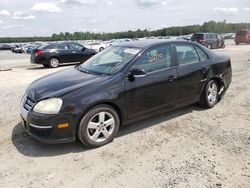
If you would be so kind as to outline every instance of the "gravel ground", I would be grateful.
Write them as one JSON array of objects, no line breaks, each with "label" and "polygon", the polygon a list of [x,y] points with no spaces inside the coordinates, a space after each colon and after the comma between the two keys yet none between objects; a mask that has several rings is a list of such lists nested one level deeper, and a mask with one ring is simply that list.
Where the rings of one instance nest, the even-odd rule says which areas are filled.
[{"label": "gravel ground", "polygon": [[[212,109],[206,110],[194,105],[189,106],[157,117],[135,123],[121,128],[118,137],[111,143],[103,147],[89,150],[82,146],[79,142],[69,144],[51,145],[39,143],[28,136],[20,124],[19,110],[19,101],[26,87],[34,80],[40,77],[70,66],[66,66],[56,69],[48,69],[28,64],[28,56],[18,54],[18,56],[5,52],[0,52],[0,68],[12,67],[12,71],[0,71],[0,84],[1,88],[0,101],[0,187],[106,187],[137,187],[194,188],[216,188],[220,187],[241,188],[250,188],[250,45],[244,45],[234,46],[231,41],[225,49],[213,50],[219,53],[231,55],[233,71],[233,81],[222,101]],[[11,66],[6,62],[16,62]],[[6,57],[14,58],[12,60]]]}]

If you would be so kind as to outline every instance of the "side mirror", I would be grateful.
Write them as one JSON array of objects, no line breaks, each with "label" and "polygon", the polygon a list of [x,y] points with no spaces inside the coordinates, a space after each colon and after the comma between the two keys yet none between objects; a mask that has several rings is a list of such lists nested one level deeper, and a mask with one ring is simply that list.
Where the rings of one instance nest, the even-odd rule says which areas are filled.
[{"label": "side mirror", "polygon": [[135,68],[131,70],[128,74],[128,80],[130,81],[134,81],[135,79],[136,78],[145,77],[146,75],[145,71],[143,69],[137,68]]}]

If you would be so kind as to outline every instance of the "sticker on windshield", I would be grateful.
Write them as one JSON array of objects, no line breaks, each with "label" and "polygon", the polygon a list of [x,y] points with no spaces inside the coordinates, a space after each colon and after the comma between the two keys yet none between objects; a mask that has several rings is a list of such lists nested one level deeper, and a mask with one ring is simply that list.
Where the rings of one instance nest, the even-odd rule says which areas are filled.
[{"label": "sticker on windshield", "polygon": [[123,51],[126,53],[133,54],[134,55],[138,53],[139,51],[139,49],[129,48],[128,48]]}]

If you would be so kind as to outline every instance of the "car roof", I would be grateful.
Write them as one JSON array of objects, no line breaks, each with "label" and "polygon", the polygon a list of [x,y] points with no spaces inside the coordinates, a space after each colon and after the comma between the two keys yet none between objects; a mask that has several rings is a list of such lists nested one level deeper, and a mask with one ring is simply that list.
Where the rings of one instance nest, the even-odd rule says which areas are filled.
[{"label": "car roof", "polygon": [[197,34],[218,34],[216,33],[210,32],[206,32],[204,33],[194,33],[194,35]]},{"label": "car roof", "polygon": [[178,43],[182,43],[193,44],[193,42],[189,42],[184,40],[177,40],[161,39],[144,39],[146,40],[141,40],[133,41],[123,42],[118,44],[114,44],[113,46],[122,47],[126,47],[143,48],[148,48],[158,45],[165,44]]}]

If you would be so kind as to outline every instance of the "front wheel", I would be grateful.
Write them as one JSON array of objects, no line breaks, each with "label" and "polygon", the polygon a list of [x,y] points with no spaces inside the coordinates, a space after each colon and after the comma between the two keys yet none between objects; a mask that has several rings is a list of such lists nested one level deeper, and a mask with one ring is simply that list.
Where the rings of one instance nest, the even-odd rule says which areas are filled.
[{"label": "front wheel", "polygon": [[116,136],[119,129],[120,124],[120,120],[118,115],[116,111],[111,106],[105,105],[100,105],[96,107],[95,107],[88,111],[84,117],[82,119],[79,125],[77,133],[79,139],[82,143],[88,147],[99,147],[111,142],[115,137]]},{"label": "front wheel", "polygon": [[204,89],[200,100],[200,104],[205,107],[210,108],[214,107],[217,103],[218,102],[218,98],[219,88],[217,82],[214,80],[210,80],[212,81],[209,81],[207,85],[206,85]]},{"label": "front wheel", "polygon": [[209,43],[207,48],[209,49],[212,49],[212,45],[210,44]]}]

